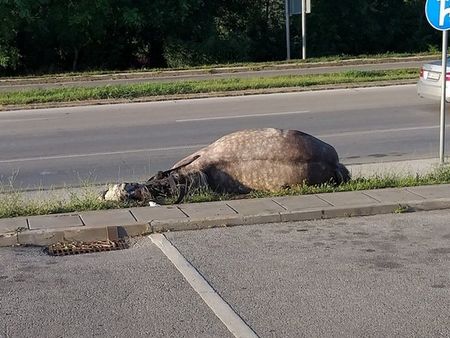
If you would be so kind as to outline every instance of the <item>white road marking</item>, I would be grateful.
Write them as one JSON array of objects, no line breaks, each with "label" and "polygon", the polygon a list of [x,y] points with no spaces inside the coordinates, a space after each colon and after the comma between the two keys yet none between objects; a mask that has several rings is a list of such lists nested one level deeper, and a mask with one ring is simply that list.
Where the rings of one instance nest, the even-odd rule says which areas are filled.
[{"label": "white road marking", "polygon": [[[120,151],[104,152],[93,153],[77,154],[60,155],[24,158],[0,160],[0,164],[15,163],[37,161],[68,159],[88,157],[104,156],[139,153],[152,152],[189,149],[199,149],[208,145],[206,144],[198,144],[196,145],[191,145],[157,148],[136,149]],[[440,126],[419,126],[417,127],[411,127],[387,129],[380,129],[366,130],[347,132],[314,135],[319,138],[343,137],[372,134],[377,133],[389,133],[411,131],[430,129],[438,129]],[[449,123],[446,127],[450,127]]]},{"label": "white road marking", "polygon": [[39,121],[44,120],[48,120],[52,119],[47,117],[44,117],[40,118],[34,118],[16,119],[0,119],[0,123],[9,123],[14,122],[19,123],[31,121]]},{"label": "white road marking", "polygon": [[152,241],[166,256],[174,265],[192,287],[201,297],[218,318],[222,321],[231,333],[236,337],[249,338],[254,337],[258,337],[256,334],[242,319],[216,292],[200,274],[166,238],[163,234],[153,234],[149,236]]},{"label": "white road marking", "polygon": [[252,114],[238,115],[230,116],[208,117],[202,118],[182,119],[176,120],[177,123],[186,122],[204,121],[213,120],[235,119],[243,118],[256,117],[274,116],[281,115],[288,115],[303,114],[310,113],[310,111],[296,111],[292,112],[282,112],[276,113],[256,114]]},{"label": "white road marking", "polygon": [[22,162],[39,161],[46,160],[63,159],[67,159],[87,157],[92,157],[108,155],[128,154],[135,153],[149,152],[168,151],[172,150],[193,149],[201,148],[207,145],[197,144],[199,145],[193,145],[179,146],[160,148],[154,148],[140,149],[109,152],[90,153],[82,154],[58,155],[52,156],[34,157],[24,158],[5,160],[0,160],[0,163],[13,163]]},{"label": "white road marking", "polygon": [[42,171],[40,174],[41,176],[52,175],[58,173],[55,171]]},{"label": "white road marking", "polygon": [[[438,126],[421,126],[417,127],[407,127],[403,128],[381,129],[366,130],[358,131],[346,132],[327,134],[320,134],[316,136],[318,137],[341,137],[359,135],[363,135],[377,133],[387,133],[398,132],[411,131],[429,129],[436,129],[440,127]],[[446,125],[446,127],[449,127],[450,125]]]}]

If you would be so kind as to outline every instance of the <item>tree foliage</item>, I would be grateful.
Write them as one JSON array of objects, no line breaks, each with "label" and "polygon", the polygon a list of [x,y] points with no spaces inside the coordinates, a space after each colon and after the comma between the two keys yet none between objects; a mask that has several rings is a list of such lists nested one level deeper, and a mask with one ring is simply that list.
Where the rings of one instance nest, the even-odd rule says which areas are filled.
[{"label": "tree foliage", "polygon": [[[285,31],[284,0],[71,0],[0,0],[0,74],[41,73],[72,70],[137,68],[144,67],[175,67],[222,62],[280,60],[285,57]],[[312,13],[307,16],[308,40],[308,55],[313,56],[391,52],[411,52],[424,51],[439,44],[439,34],[430,27],[424,17],[424,0],[312,0]],[[292,19],[293,50],[300,50],[299,17]]]}]

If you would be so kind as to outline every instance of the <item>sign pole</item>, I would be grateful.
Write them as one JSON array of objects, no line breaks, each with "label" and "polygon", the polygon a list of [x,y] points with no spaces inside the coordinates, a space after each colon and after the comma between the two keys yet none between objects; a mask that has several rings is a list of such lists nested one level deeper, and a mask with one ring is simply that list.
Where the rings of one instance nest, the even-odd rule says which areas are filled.
[{"label": "sign pole", "polygon": [[425,9],[426,18],[432,27],[443,32],[442,39],[442,62],[441,85],[441,95],[440,118],[440,140],[439,153],[440,165],[443,165],[445,161],[445,124],[446,102],[447,65],[448,39],[448,31],[450,28],[450,7],[447,7],[447,0],[426,0]]},{"label": "sign pole", "polygon": [[442,79],[441,96],[440,119],[440,148],[439,152],[440,164],[443,165],[445,160],[444,158],[445,152],[445,118],[446,106],[445,108],[446,100],[446,88],[447,66],[447,60],[448,38],[448,31],[444,29],[443,33],[442,48],[442,73],[441,77]]},{"label": "sign pole", "polygon": [[306,0],[301,0],[302,2],[301,10],[302,10],[301,14],[302,18],[302,59],[305,60],[306,58]]},{"label": "sign pole", "polygon": [[285,12],[286,30],[286,39],[287,57],[288,62],[291,58],[290,45],[290,20],[289,15],[290,17],[289,8],[289,0],[285,0]]}]

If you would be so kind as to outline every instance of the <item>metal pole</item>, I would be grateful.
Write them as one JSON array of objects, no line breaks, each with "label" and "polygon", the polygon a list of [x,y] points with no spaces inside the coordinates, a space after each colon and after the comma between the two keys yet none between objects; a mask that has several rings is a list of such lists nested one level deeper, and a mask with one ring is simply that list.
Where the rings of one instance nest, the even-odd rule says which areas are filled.
[{"label": "metal pole", "polygon": [[302,59],[305,60],[306,58],[306,0],[301,0],[302,2],[301,10],[302,10],[301,14],[302,20]]},{"label": "metal pole", "polygon": [[442,165],[444,164],[445,146],[445,116],[446,92],[447,60],[448,38],[448,31],[444,29],[443,33],[442,48],[442,72],[441,79],[442,77],[441,96],[440,119],[440,148],[439,152],[440,164]]},{"label": "metal pole", "polygon": [[286,40],[287,56],[287,60],[290,60],[291,58],[290,45],[290,28],[289,9],[289,5],[288,1],[290,0],[285,0],[285,8],[286,34]]}]

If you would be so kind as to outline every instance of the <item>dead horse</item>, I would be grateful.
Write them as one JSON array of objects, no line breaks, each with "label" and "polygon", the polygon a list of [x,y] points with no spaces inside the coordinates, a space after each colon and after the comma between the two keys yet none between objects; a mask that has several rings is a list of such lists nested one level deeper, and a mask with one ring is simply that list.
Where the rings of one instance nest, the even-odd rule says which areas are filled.
[{"label": "dead horse", "polygon": [[339,184],[350,180],[350,174],[344,165],[340,163],[337,153],[332,146],[308,134],[295,130],[284,130],[272,128],[263,129],[248,129],[232,133],[224,136],[213,143],[176,163],[170,170],[159,172],[144,184],[128,183],[114,186],[104,194],[104,198],[119,200],[133,199],[142,201],[154,199],[158,196],[178,196],[177,202],[181,202],[188,192],[205,185],[214,191],[222,193],[243,194],[248,193],[253,190],[275,191],[284,188],[303,184],[314,185],[326,183]]},{"label": "dead horse", "polygon": [[287,187],[303,184],[313,185],[327,183],[341,184],[350,180],[350,174],[343,164],[339,163],[339,158],[335,149],[330,145],[308,134],[295,130],[284,130],[271,128],[263,129],[249,129],[235,132],[224,136],[213,143],[176,163],[169,172],[175,171],[180,177],[187,177],[201,173],[205,174],[209,186],[213,191],[228,193],[247,193],[253,190],[275,191]]}]

